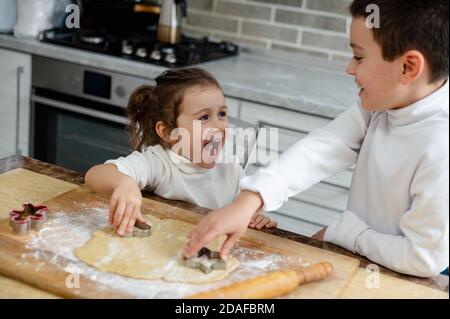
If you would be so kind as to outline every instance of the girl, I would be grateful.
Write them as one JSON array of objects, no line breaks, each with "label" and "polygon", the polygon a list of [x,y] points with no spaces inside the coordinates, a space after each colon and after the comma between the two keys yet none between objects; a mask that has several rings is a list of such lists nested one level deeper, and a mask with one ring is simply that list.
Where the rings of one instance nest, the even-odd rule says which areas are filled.
[{"label": "girl", "polygon": [[[140,190],[146,188],[163,198],[183,201],[212,209],[216,209],[232,202],[239,193],[239,180],[245,174],[237,162],[225,163],[218,163],[218,158],[225,140],[225,130],[228,126],[227,109],[222,89],[216,79],[206,71],[195,68],[166,71],[157,77],[155,86],[143,86],[136,89],[130,97],[127,109],[127,114],[130,120],[129,129],[135,151],[128,156],[108,161],[104,164],[92,167],[86,174],[86,183],[95,191],[111,195],[109,221],[117,233],[122,236],[127,232],[131,232],[136,221],[143,221],[141,213],[142,196]],[[253,228],[276,227],[276,223],[258,213],[248,225]]]}]

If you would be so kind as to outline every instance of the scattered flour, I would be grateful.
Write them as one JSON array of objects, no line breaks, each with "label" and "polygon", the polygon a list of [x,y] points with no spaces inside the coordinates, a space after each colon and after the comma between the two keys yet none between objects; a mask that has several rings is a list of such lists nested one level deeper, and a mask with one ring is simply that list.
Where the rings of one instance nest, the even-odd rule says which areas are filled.
[{"label": "scattered flour", "polygon": [[[74,253],[75,249],[85,244],[91,237],[93,232],[108,226],[108,207],[91,208],[82,203],[76,203],[79,208],[77,212],[55,212],[46,223],[44,228],[27,242],[26,246],[31,252],[23,254],[21,263],[27,263],[27,257],[42,260],[36,267],[36,271],[42,270],[48,262],[59,267],[71,274],[77,274],[97,283],[99,288],[120,292],[134,298],[180,298],[235,282],[244,280],[269,271],[284,267],[290,264],[302,265],[301,260],[292,260],[276,253],[268,254],[260,250],[247,248],[237,245],[231,253],[240,261],[240,266],[222,282],[201,285],[182,283],[174,283],[157,280],[144,280],[129,278],[116,274],[99,271],[78,259]],[[107,263],[109,255],[100,262]],[[112,246],[111,254],[117,253]]]}]

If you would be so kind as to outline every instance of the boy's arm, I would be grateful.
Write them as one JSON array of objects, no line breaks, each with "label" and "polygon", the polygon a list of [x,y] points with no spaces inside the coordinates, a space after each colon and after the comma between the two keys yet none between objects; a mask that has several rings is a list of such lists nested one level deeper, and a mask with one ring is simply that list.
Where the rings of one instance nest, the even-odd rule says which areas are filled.
[{"label": "boy's arm", "polygon": [[332,176],[354,164],[367,129],[371,114],[357,104],[347,110],[330,123],[326,127],[315,130],[306,137],[295,144],[280,156],[278,160],[273,162],[266,168],[261,169],[254,175],[243,178],[240,184],[241,188],[255,192],[260,194],[264,201],[264,210],[271,211],[278,209],[291,197],[307,189],[318,182]]},{"label": "boy's arm", "polygon": [[418,170],[410,188],[412,200],[411,209],[404,213],[399,222],[399,226],[403,234],[401,237],[382,233],[372,229],[353,213],[348,211],[343,214],[340,221],[328,227],[325,233],[325,240],[339,245],[349,250],[365,256],[375,262],[402,273],[424,277],[436,276],[448,266],[449,256],[449,194],[448,155],[446,159]]},{"label": "boy's arm", "polygon": [[248,224],[256,212],[264,206],[264,210],[276,210],[292,195],[306,189],[315,183],[350,166],[355,162],[357,154],[365,134],[370,118],[370,113],[365,111],[359,105],[350,108],[329,124],[323,129],[315,131],[284,153],[277,162],[273,163],[266,169],[259,170],[255,175],[243,178],[240,184],[242,191],[233,203],[209,214],[191,231],[188,242],[182,252],[185,257],[193,256],[200,248],[221,235],[226,234],[227,238],[221,249],[221,256],[227,256],[230,250],[239,237],[245,232]]}]

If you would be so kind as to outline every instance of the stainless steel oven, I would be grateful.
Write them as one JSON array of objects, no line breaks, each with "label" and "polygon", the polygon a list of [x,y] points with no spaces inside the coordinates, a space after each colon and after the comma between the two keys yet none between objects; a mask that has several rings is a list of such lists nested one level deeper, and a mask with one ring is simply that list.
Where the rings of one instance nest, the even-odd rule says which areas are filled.
[{"label": "stainless steel oven", "polygon": [[117,73],[108,72],[103,70],[41,57],[33,57],[32,83],[33,87],[31,117],[31,154],[35,158],[79,171],[84,172],[90,167],[111,158],[115,158],[130,153],[129,137],[125,129],[127,122],[124,111],[130,94],[137,87],[144,84],[154,84],[150,80]]}]

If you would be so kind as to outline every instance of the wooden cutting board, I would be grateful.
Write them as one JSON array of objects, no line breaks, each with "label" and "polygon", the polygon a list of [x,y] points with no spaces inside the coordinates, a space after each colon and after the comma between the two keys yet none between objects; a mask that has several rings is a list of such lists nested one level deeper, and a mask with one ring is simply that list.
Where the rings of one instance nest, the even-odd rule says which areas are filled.
[{"label": "wooden cutting board", "polygon": [[341,298],[350,299],[393,299],[397,298],[406,299],[448,299],[449,295],[448,292],[442,291],[390,276],[382,273],[378,274],[375,274],[363,268],[359,268],[355,275],[342,293]]},{"label": "wooden cutting board", "polygon": [[21,209],[23,203],[29,202],[36,204],[42,203],[68,191],[77,187],[76,185],[24,169],[18,168],[2,174],[0,176],[0,219],[8,218],[11,209]]},{"label": "wooden cutting board", "polygon": [[[4,220],[0,224],[0,239],[2,243],[0,250],[0,273],[53,293],[66,297],[104,298],[146,297],[146,295],[136,297],[136,292],[131,288],[139,283],[135,280],[116,275],[114,280],[107,281],[102,278],[103,274],[85,265],[80,261],[75,261],[65,258],[63,252],[70,244],[48,248],[29,244],[38,241],[43,234],[33,234],[23,237],[18,237],[11,234],[8,221]],[[291,263],[296,260],[301,260],[302,265],[315,263],[321,261],[327,261],[333,264],[335,270],[332,276],[320,282],[308,284],[300,287],[286,298],[338,298],[341,293],[358,268],[359,260],[295,242],[258,231],[249,229],[240,241],[239,246],[247,251],[256,253],[242,256],[241,265],[248,265],[246,258],[257,264],[262,260],[270,261],[272,256],[276,256],[282,266],[285,259]],[[83,212],[89,212],[92,217],[92,211],[97,211],[105,216],[97,216],[100,220],[107,219],[106,212],[109,200],[93,192],[87,186],[81,186],[46,202],[50,210],[50,215],[52,219],[67,217],[70,225],[70,218],[76,216],[78,221],[84,218]],[[143,213],[150,214],[160,218],[174,218],[195,224],[201,219],[202,215],[144,198],[143,207]],[[73,288],[73,274],[71,266],[76,262],[91,270],[80,274],[77,287]],[[170,289],[170,284],[161,283],[157,284],[158,289]],[[61,234],[60,238],[52,238],[51,240],[64,243],[65,236]],[[232,282],[239,280],[232,274],[226,279]],[[123,286],[117,286],[117,281],[123,281]],[[186,296],[192,293],[186,290]],[[126,286],[130,282],[130,289]]]}]

